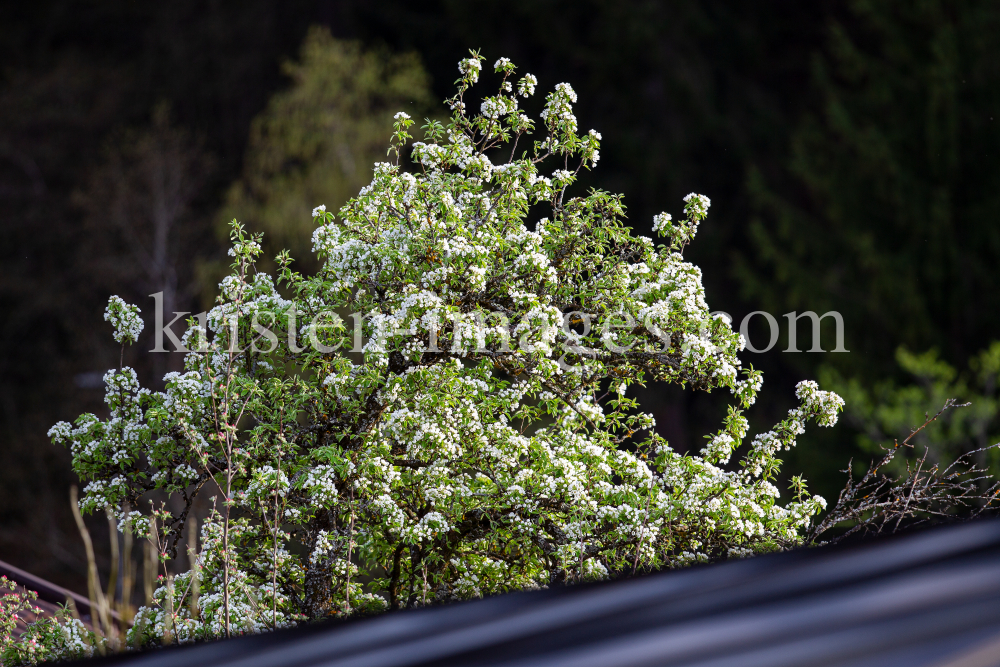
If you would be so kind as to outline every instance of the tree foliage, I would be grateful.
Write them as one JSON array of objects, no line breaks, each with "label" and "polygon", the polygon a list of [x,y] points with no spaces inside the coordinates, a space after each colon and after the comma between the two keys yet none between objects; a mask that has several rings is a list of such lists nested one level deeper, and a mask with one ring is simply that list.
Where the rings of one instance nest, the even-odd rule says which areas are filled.
[{"label": "tree foliage", "polygon": [[296,257],[308,262],[308,240],[313,227],[310,212],[317,202],[327,202],[335,211],[371,179],[371,165],[385,154],[385,130],[395,112],[404,107],[415,116],[423,115],[430,105],[429,78],[415,53],[394,54],[385,49],[365,49],[358,43],[333,39],[326,28],[312,27],[302,46],[299,61],[288,61],[282,67],[292,86],[272,96],[266,109],[253,120],[242,176],[231,186],[220,218],[225,221],[237,218],[253,230],[265,232],[269,247],[290,249]]},{"label": "tree foliage", "polygon": [[[920,450],[926,449],[933,463],[946,466],[963,456],[972,456],[978,465],[996,474],[1000,471],[1000,456],[993,446],[1000,441],[1000,401],[997,397],[997,378],[1000,371],[1000,343],[994,342],[991,346],[970,358],[966,368],[961,371],[942,359],[936,348],[918,354],[901,347],[896,352],[897,363],[908,376],[904,382],[886,378],[868,387],[856,378],[847,379],[831,368],[822,369],[820,375],[825,385],[836,388],[847,400],[846,421],[857,429],[859,448],[868,453],[880,453],[886,442],[910,440],[921,449],[906,457],[901,457],[888,469],[902,474],[906,459],[918,458]],[[913,426],[925,419],[930,406],[943,405],[950,400],[962,407],[942,414],[913,438],[909,438]]]},{"label": "tree foliage", "polygon": [[[743,412],[756,399],[761,373],[741,366],[742,339],[722,317],[710,315],[698,269],[682,256],[709,208],[708,197],[689,194],[681,221],[663,213],[653,221],[663,244],[630,232],[620,196],[597,190],[575,194],[578,175],[598,163],[601,135],[578,131],[573,87],[560,83],[547,97],[537,125],[518,106],[535,92],[536,80],[502,57],[495,64],[500,92],[473,99],[483,60],[476,54],[462,61],[450,122],[426,121],[423,140],[412,144],[413,169],[403,168],[413,122],[405,112],[396,113],[390,149],[394,161],[376,164],[372,181],[336,213],[315,207],[313,244],[322,268],[310,278],[294,271],[287,251],[278,256],[278,279],[255,268],[262,239],[233,222],[233,265],[204,330],[192,320],[184,372],[167,374],[164,392],[143,390],[129,367],[106,374],[110,420],[84,414],[72,425],[61,421],[49,433],[72,450],[76,472],[88,482],[81,509],[115,508],[122,526],[141,533],[152,528],[166,558],[176,556],[178,539],[195,496],[214,493],[219,508],[202,529],[198,604],[189,604],[193,570],[156,591],[160,605],[139,611],[131,642],[144,643],[169,632],[185,640],[279,626],[305,619],[425,604],[773,550],[797,544],[824,500],[809,496],[799,477],[785,501],[773,483],[780,467],[779,451],[791,447],[809,420],[831,427],[844,402],[808,381],[797,386],[798,408],[743,449],[737,466],[725,467],[747,434]],[[680,454],[652,430],[655,421],[628,395],[629,387],[653,381],[673,383],[703,391],[728,390],[734,398],[721,427],[698,454]],[[137,313],[113,299],[108,312],[123,343],[137,336]],[[154,490],[176,498],[150,515],[133,510]],[[354,312],[353,328],[341,318]]]}]

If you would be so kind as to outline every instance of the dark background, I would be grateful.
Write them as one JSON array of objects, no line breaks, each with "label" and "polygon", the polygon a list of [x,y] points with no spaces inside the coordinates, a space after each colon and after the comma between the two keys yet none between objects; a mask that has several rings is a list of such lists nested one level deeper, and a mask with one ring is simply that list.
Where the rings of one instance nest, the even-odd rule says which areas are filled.
[{"label": "dark background", "polygon": [[[273,94],[290,85],[279,65],[296,55],[310,25],[326,25],[335,37],[420,54],[438,100],[450,95],[458,61],[471,48],[481,49],[488,65],[501,55],[538,76],[541,94],[566,80],[578,91],[580,125],[603,133],[602,161],[586,184],[623,193],[636,232],[648,234],[654,213],[681,210],[680,198],[692,190],[710,196],[714,206],[687,255],[703,268],[709,304],[740,319],[753,310],[768,310],[783,324],[780,344],[769,353],[744,358],[766,374],[761,400],[750,414],[755,428],[765,428],[793,405],[792,386],[825,366],[868,385],[899,373],[892,354],[901,343],[917,350],[938,347],[942,358],[957,366],[991,342],[1000,318],[995,278],[1000,257],[1000,120],[1000,5],[986,0],[845,2],[679,0],[655,2],[544,1],[324,2],[258,0],[154,3],[119,0],[76,2],[67,0],[0,5],[0,544],[0,559],[83,591],[85,560],[68,505],[69,455],[48,443],[45,433],[54,422],[103,408],[96,374],[118,363],[118,351],[101,316],[109,294],[119,294],[150,312],[149,294],[173,280],[177,310],[198,310],[210,299],[198,269],[226,255],[216,224],[228,187],[241,174],[251,123]],[[134,263],[112,188],[100,174],[129,172],[111,147],[128,144],[130,133],[159,123],[199,151],[185,165],[189,186],[178,214],[186,250],[179,275],[154,274]],[[719,399],[656,386],[641,396],[676,449],[694,448],[722,416]],[[849,424],[821,433],[810,431],[788,457],[789,472],[804,472],[816,491],[835,498],[848,458],[858,454]],[[787,354],[783,312],[839,310],[845,319],[848,354]],[[151,362],[128,352],[152,387],[170,362]],[[766,332],[751,327],[757,347],[766,343]],[[799,333],[800,349],[811,336],[804,322]]]}]

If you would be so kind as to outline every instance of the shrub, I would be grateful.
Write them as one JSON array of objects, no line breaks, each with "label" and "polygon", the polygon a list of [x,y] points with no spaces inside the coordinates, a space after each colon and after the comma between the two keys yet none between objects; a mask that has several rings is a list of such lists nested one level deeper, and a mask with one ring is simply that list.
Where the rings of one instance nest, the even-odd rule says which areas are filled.
[{"label": "shrub", "polygon": [[32,664],[47,660],[66,660],[79,659],[92,656],[96,649],[103,651],[103,642],[91,631],[67,607],[60,607],[54,616],[44,617],[27,624],[25,631],[15,638],[14,633],[20,616],[38,616],[44,612],[32,603],[38,598],[34,591],[21,589],[5,576],[0,576],[0,665]]},{"label": "shrub", "polygon": [[[572,86],[560,83],[547,97],[538,125],[518,109],[538,83],[504,58],[495,63],[501,89],[471,113],[470,89],[479,79],[482,57],[463,59],[449,123],[426,122],[422,141],[410,144],[413,120],[397,113],[391,143],[394,161],[375,165],[374,178],[336,214],[318,206],[313,244],[322,268],[312,277],[294,272],[288,252],[279,255],[277,277],[255,270],[261,239],[233,221],[232,273],[222,281],[218,303],[203,322],[191,321],[184,372],[167,374],[162,393],[140,388],[135,372],[125,366],[106,374],[108,420],[88,414],[51,428],[52,439],[71,448],[75,470],[87,484],[81,510],[114,509],[122,529],[153,533],[164,559],[173,558],[196,496],[215,494],[218,508],[203,525],[195,568],[158,588],[155,606],[140,610],[129,642],[136,645],[170,634],[182,640],[258,630],[313,619],[426,604],[769,551],[798,544],[824,500],[810,495],[798,477],[785,501],[775,486],[780,450],[790,448],[809,420],[832,427],[843,401],[805,381],[795,391],[801,404],[773,429],[754,438],[735,465],[725,468],[747,433],[743,411],[753,403],[762,381],[760,372],[740,366],[741,337],[706,305],[699,269],[682,257],[709,207],[708,197],[690,194],[681,221],[662,213],[654,222],[662,243],[630,234],[620,196],[597,190],[573,196],[578,174],[599,162],[600,133],[578,131]],[[721,427],[698,454],[679,453],[654,431],[654,421],[629,395],[629,386],[673,382],[702,391],[728,390],[734,398]],[[112,298],[108,312],[120,341],[135,342],[139,312]],[[131,510],[157,491],[173,498],[150,515]],[[408,149],[414,166],[400,164]]]}]

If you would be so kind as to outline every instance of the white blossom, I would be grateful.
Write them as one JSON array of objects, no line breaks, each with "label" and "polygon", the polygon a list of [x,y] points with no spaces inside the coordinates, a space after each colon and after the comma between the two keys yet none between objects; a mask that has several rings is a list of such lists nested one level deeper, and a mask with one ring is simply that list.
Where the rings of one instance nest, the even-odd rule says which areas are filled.
[{"label": "white blossom", "polygon": [[144,324],[140,316],[140,311],[138,307],[127,303],[118,296],[111,296],[104,314],[105,321],[111,322],[114,327],[114,339],[120,343],[135,343],[143,329]]}]

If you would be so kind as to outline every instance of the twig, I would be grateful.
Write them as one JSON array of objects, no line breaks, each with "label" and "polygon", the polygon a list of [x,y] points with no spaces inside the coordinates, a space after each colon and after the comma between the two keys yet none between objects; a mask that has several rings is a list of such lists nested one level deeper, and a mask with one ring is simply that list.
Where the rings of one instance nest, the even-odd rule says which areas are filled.
[{"label": "twig", "polygon": [[[949,398],[934,416],[929,417],[902,442],[896,441],[879,461],[871,463],[862,478],[856,483],[851,476],[851,464],[846,471],[848,478],[836,504],[807,535],[807,543],[817,543],[820,537],[840,524],[854,522],[850,529],[826,542],[837,542],[859,532],[879,534],[897,532],[904,519],[918,518],[918,524],[933,517],[954,518],[959,511],[965,511],[968,518],[976,517],[997,504],[1000,485],[986,470],[975,463],[975,456],[989,449],[1000,447],[1000,443],[962,454],[942,471],[937,463],[928,466],[929,447],[913,464],[907,464],[906,477],[895,479],[882,472],[902,447],[912,447],[911,440],[950,408],[967,406]],[[980,482],[992,482],[986,490],[980,491]]]}]

